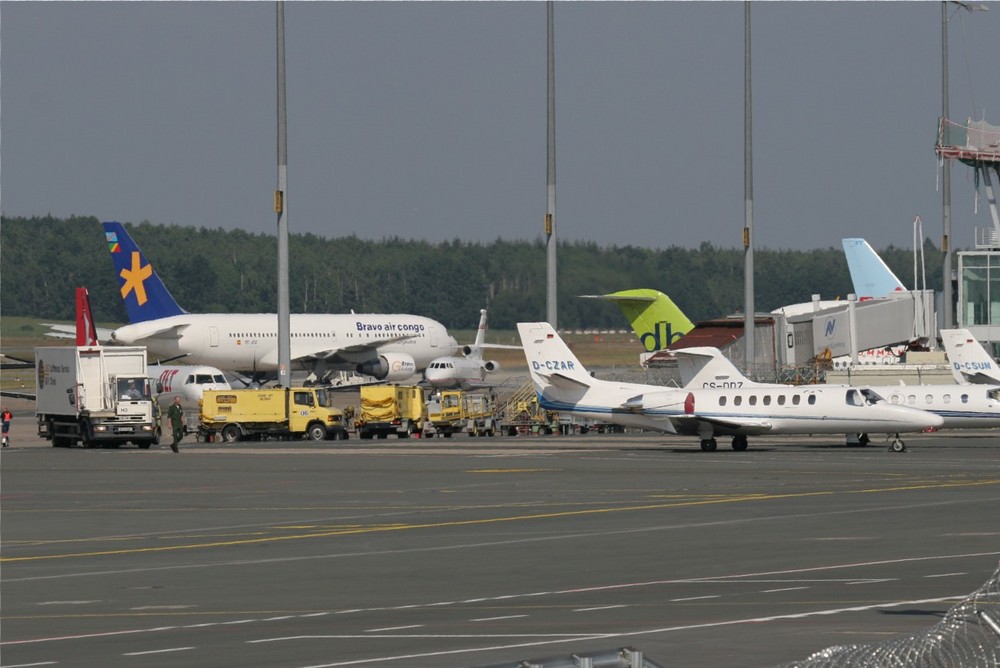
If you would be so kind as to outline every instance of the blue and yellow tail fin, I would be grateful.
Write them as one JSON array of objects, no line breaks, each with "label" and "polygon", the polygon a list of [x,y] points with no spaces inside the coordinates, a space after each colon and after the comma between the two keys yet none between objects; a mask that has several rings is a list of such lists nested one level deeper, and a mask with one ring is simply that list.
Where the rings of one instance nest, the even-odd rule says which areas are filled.
[{"label": "blue and yellow tail fin", "polygon": [[603,295],[581,295],[585,298],[594,298],[615,302],[619,307],[632,326],[635,333],[643,344],[647,352],[667,349],[670,345],[694,328],[693,324],[668,296],[658,290],[648,289],[631,289]]},{"label": "blue and yellow tail fin", "polygon": [[120,222],[103,222],[108,246],[118,278],[121,295],[125,304],[130,323],[136,323],[183,314],[185,311],[178,305],[139,248]]}]

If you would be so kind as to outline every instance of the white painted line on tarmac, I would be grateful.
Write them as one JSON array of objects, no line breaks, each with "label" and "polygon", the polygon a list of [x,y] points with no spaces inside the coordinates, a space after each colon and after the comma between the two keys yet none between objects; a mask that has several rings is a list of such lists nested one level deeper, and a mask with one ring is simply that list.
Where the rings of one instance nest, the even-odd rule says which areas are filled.
[{"label": "white painted line on tarmac", "polygon": [[32,668],[37,666],[54,665],[59,662],[53,661],[47,661],[45,662],[41,662],[21,664],[6,664],[0,667],[1,668]]},{"label": "white painted line on tarmac", "polygon": [[596,607],[580,608],[571,610],[574,612],[583,612],[596,611],[629,607],[624,604],[619,604],[617,605],[609,605]]},{"label": "white painted line on tarmac", "polygon": [[[960,596],[942,598],[901,601],[845,608],[818,610],[800,613],[762,617],[738,619],[682,626],[666,627],[629,632],[597,634],[585,636],[562,637],[503,645],[495,645],[471,648],[402,655],[392,655],[322,664],[313,664],[299,668],[336,668],[343,666],[370,664],[384,664],[390,662],[460,654],[469,654],[487,651],[508,650],[538,646],[561,644],[586,640],[598,640],[619,639],[682,631],[778,621],[832,615],[848,612],[862,612],[872,610],[961,600]],[[278,640],[309,639],[327,638],[334,639],[349,639],[357,636],[306,636],[308,637],[271,639],[252,642],[269,642]],[[443,635],[414,636],[427,639],[440,638],[458,638],[475,636]],[[485,635],[479,637],[484,639],[504,636]],[[533,636],[526,634],[517,637],[528,638]]]},{"label": "white painted line on tarmac", "polygon": [[948,577],[968,575],[968,573],[960,572],[954,572],[952,573],[935,574],[923,576],[926,578],[935,578]]},{"label": "white painted line on tarmac", "polygon": [[123,653],[123,656],[136,656],[158,654],[192,650],[196,648],[193,647],[179,647],[175,648],[170,648],[137,652]]},{"label": "white painted line on tarmac", "polygon": [[424,625],[420,624],[421,625],[408,625],[391,627],[387,627],[371,629],[367,629],[364,633],[377,633],[410,629],[416,628],[420,628]]},{"label": "white painted line on tarmac", "polygon": [[517,614],[518,615],[495,616],[497,617],[477,618],[471,619],[468,621],[474,622],[478,622],[493,621],[511,619],[528,617],[530,615],[524,614]]},{"label": "white painted line on tarmac", "polygon": [[714,599],[721,598],[721,595],[708,595],[704,596],[690,597],[670,599],[670,602],[682,602],[699,600]]},{"label": "white painted line on tarmac", "polygon": [[797,587],[792,587],[773,589],[763,590],[759,593],[774,593],[792,591],[809,589],[811,587],[802,586]]}]

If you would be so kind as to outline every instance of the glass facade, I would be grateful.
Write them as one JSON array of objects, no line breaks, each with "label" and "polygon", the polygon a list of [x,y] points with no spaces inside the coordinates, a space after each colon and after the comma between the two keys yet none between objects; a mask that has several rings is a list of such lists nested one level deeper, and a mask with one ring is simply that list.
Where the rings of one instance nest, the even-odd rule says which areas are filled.
[{"label": "glass facade", "polygon": [[988,251],[959,253],[958,322],[961,327],[970,327],[985,325],[1000,325],[1000,253]]},{"label": "glass facade", "polygon": [[966,251],[957,253],[958,263],[957,272],[957,298],[956,319],[958,327],[967,328],[995,357],[1000,351],[1000,251]]}]

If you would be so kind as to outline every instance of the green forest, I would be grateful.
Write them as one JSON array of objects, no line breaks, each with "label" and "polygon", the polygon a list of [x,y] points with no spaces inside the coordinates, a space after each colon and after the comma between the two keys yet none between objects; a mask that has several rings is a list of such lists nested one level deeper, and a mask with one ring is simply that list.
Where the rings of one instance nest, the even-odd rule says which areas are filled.
[{"label": "green forest", "polygon": [[[546,254],[544,240],[473,243],[457,240],[435,244],[396,237],[370,242],[353,236],[327,239],[311,234],[290,234],[290,272],[290,305],[292,313],[378,312],[419,314],[433,318],[454,329],[475,329],[480,308],[490,308],[490,327],[514,330],[516,322],[546,319]],[[558,249],[558,323],[561,328],[620,328],[628,326],[615,305],[577,297],[632,288],[652,288],[665,292],[694,321],[732,314],[743,309],[743,248],[719,248],[705,242],[698,248],[602,247],[590,242],[560,242]],[[1,315],[73,320],[75,287],[87,287],[96,321],[121,324],[127,320],[98,218],[4,217],[0,219],[0,311]],[[276,237],[272,235],[141,222],[125,225],[182,308],[192,312],[272,312],[276,311]],[[805,251],[754,249],[756,311],[767,311],[786,304],[808,301],[814,292],[827,299],[844,297],[853,290],[841,247]],[[913,249],[889,247],[878,252],[905,284],[913,284]],[[928,288],[941,289],[941,251],[925,240]]]}]

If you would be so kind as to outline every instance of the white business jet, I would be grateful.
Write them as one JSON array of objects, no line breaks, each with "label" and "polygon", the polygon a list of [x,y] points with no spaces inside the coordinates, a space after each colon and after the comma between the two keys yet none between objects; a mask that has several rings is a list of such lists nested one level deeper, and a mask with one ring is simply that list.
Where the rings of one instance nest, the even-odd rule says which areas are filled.
[{"label": "white business jet", "polygon": [[601,380],[592,377],[549,324],[541,322],[517,324],[531,377],[541,406],[547,410],[595,418],[626,426],[699,437],[702,450],[713,451],[717,448],[716,436],[731,435],[733,450],[746,450],[749,436],[769,434],[841,434],[849,432],[871,432],[894,434],[894,442],[905,448],[898,433],[919,431],[944,424],[940,416],[904,406],[891,405],[870,393],[854,387],[788,386],[740,386],[738,379],[718,388],[695,388],[675,389],[652,385]]},{"label": "white business jet", "polygon": [[487,324],[487,309],[481,309],[481,316],[474,344],[462,347],[463,356],[448,356],[436,358],[429,363],[423,377],[431,387],[438,389],[451,389],[455,388],[468,389],[487,386],[486,376],[500,370],[500,364],[492,360],[484,360],[483,349],[520,349],[519,346],[485,343],[485,335]]},{"label": "white business jet", "polygon": [[[896,385],[862,386],[862,392],[875,394],[889,403],[922,410],[938,415],[944,421],[940,428],[987,428],[1000,427],[1000,385],[958,385],[954,384],[920,385]],[[766,387],[788,388],[793,386],[755,383],[744,376],[716,347],[693,347],[674,351],[682,386],[686,389],[732,386],[761,388]],[[870,441],[866,432],[848,433],[848,443],[865,445]],[[812,387],[839,388],[848,387],[843,385],[820,385]]]},{"label": "white business jet", "polygon": [[[145,345],[151,358],[181,360],[188,364],[211,366],[261,379],[276,376],[277,364],[277,314],[188,314],[176,303],[144,255],[120,223],[104,222],[104,229],[130,323],[111,332],[111,343],[125,345]],[[390,382],[405,380],[424,369],[432,359],[457,351],[457,343],[442,324],[429,318],[406,314],[291,314],[290,319],[292,369],[309,370],[320,382],[336,371],[352,371]]]}]

